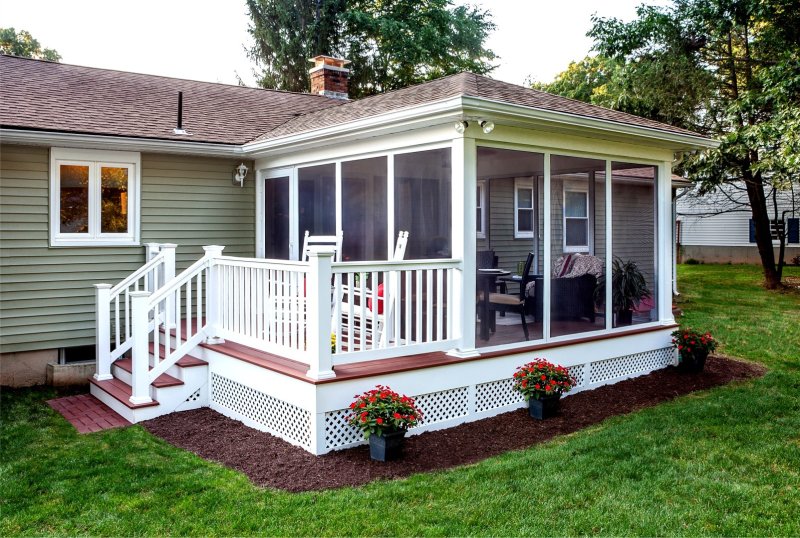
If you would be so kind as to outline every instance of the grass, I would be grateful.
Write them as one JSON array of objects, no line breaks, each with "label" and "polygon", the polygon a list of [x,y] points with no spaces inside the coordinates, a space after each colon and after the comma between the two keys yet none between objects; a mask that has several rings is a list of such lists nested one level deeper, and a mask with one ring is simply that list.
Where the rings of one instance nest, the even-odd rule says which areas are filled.
[{"label": "grass", "polygon": [[724,344],[721,352],[766,364],[771,371],[760,379],[690,395],[662,405],[619,418],[527,450],[510,453],[459,469],[326,492],[295,494],[257,488],[242,475],[155,439],[139,426],[81,436],[43,402],[57,394],[53,389],[3,390],[0,412],[0,535],[252,535],[738,535],[800,535],[800,294],[768,292],[759,287],[759,271],[753,266],[682,266],[678,271],[686,324],[712,330]]}]

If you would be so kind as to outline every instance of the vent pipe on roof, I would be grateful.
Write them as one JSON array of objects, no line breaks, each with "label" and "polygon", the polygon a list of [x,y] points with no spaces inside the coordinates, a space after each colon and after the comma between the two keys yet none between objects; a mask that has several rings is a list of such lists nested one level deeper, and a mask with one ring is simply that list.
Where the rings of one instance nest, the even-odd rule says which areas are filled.
[{"label": "vent pipe on roof", "polygon": [[178,94],[178,101],[177,122],[177,126],[174,130],[174,134],[188,134],[185,129],[184,130],[182,125],[183,107],[183,92],[179,91]]}]

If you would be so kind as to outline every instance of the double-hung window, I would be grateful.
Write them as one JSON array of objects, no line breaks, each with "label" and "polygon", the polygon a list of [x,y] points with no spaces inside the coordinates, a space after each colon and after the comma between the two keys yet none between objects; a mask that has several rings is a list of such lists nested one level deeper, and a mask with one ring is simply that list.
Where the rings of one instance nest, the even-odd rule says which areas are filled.
[{"label": "double-hung window", "polygon": [[564,252],[589,252],[589,205],[588,192],[585,190],[573,190],[565,188],[564,193],[564,213],[563,211],[564,241],[563,248]]},{"label": "double-hung window", "polygon": [[532,180],[528,179],[517,179],[514,186],[515,192],[514,199],[515,213],[514,217],[515,229],[515,238],[532,238],[534,229],[534,193]]},{"label": "double-hung window", "polygon": [[140,153],[52,148],[51,153],[50,205],[50,242],[52,246],[91,246],[136,245],[139,240],[139,215],[138,192],[140,180]]},{"label": "double-hung window", "polygon": [[483,239],[487,236],[485,234],[486,226],[485,222],[486,218],[486,181],[478,181],[477,186],[477,205],[476,224],[477,238]]}]

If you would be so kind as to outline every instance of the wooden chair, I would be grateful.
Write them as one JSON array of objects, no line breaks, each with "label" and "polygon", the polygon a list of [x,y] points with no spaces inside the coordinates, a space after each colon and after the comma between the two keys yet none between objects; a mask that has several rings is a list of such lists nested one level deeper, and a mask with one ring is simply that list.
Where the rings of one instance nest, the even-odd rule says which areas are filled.
[{"label": "wooden chair", "polygon": [[333,262],[341,262],[341,256],[343,237],[343,231],[340,230],[337,235],[325,236],[312,236],[307,229],[304,235],[304,241],[301,253],[300,261],[308,261],[308,257],[309,247],[314,246],[330,246],[334,248],[335,253]]},{"label": "wooden chair", "polygon": [[[518,293],[514,294],[500,293],[489,293],[490,320],[492,333],[496,330],[495,323],[495,312],[507,312],[512,311],[520,313],[523,330],[526,342],[529,338],[526,316],[526,284],[521,284]],[[522,282],[527,284],[534,259],[534,253],[528,254],[522,273]]]}]

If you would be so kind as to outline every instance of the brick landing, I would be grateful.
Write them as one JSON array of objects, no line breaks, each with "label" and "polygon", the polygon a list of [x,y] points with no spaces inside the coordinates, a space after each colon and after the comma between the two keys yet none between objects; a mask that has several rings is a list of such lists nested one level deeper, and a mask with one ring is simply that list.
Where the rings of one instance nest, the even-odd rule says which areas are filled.
[{"label": "brick landing", "polygon": [[89,433],[117,427],[122,427],[132,425],[127,420],[90,394],[75,395],[46,401],[49,405],[63,416],[81,433]]}]

